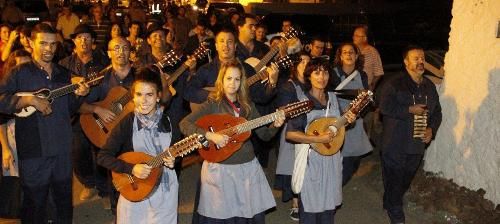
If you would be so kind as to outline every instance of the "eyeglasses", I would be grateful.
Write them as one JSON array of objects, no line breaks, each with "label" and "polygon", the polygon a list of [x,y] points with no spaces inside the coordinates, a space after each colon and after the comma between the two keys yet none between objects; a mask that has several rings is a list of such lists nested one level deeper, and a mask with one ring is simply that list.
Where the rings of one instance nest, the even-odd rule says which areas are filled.
[{"label": "eyeglasses", "polygon": [[125,52],[129,52],[130,50],[131,49],[127,46],[121,46],[121,47],[117,45],[118,46],[113,47],[115,48],[109,49],[108,49],[109,51],[113,50],[114,52],[119,53],[120,51]]}]

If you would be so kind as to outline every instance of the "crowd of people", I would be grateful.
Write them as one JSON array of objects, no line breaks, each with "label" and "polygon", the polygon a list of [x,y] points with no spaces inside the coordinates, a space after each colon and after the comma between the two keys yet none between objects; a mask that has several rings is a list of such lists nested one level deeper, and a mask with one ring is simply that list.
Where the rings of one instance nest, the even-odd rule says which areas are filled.
[{"label": "crowd of people", "polygon": [[[374,150],[368,134],[380,113],[383,124],[383,136],[380,142],[384,187],[383,204],[392,223],[404,223],[403,198],[422,159],[425,148],[434,137],[441,122],[441,108],[434,84],[423,76],[425,59],[423,49],[417,46],[408,46],[403,57],[405,69],[381,87],[376,86],[384,73],[380,55],[368,41],[366,26],[354,27],[352,41],[338,45],[331,61],[324,54],[327,41],[320,36],[309,37],[312,41],[304,48],[299,38],[287,36],[293,26],[290,20],[283,20],[282,32],[267,36],[267,27],[253,14],[239,14],[198,16],[195,22],[187,18],[187,7],[170,7],[162,19],[149,20],[133,0],[128,14],[116,19],[113,8],[106,9],[98,3],[92,7],[87,18],[82,20],[72,12],[70,5],[64,5],[57,21],[44,21],[32,26],[7,18],[0,27],[0,95],[2,166],[4,172],[18,170],[23,193],[21,223],[46,223],[49,219],[57,223],[72,223],[73,214],[72,193],[73,174],[84,187],[79,196],[81,200],[89,200],[97,195],[107,200],[117,223],[177,223],[180,161],[171,155],[163,159],[162,175],[152,193],[142,201],[131,201],[121,195],[111,182],[110,171],[141,179],[147,178],[154,168],[149,164],[132,164],[117,158],[125,152],[141,152],[155,156],[182,139],[193,134],[200,134],[221,149],[229,144],[232,136],[206,130],[196,124],[199,119],[210,114],[226,114],[251,120],[273,112],[284,105],[309,99],[313,104],[311,112],[288,120],[280,113],[271,124],[256,129],[234,154],[220,162],[203,161],[192,223],[265,223],[265,212],[277,205],[263,171],[268,165],[270,148],[278,148],[276,175],[273,187],[281,190],[283,202],[290,201],[290,218],[301,223],[333,223],[336,209],[342,204],[342,188],[352,177],[358,168],[362,157]],[[308,124],[321,117],[336,117],[345,116],[348,122],[341,152],[331,155],[323,155],[312,149],[311,144],[331,142],[339,133],[332,129],[320,135],[306,134]],[[378,90],[376,107],[361,116],[345,111],[355,96],[337,96],[340,90]],[[96,146],[84,132],[79,117],[88,114],[105,123],[118,121],[103,146]],[[101,104],[118,86],[129,92],[133,110],[124,116]],[[296,173],[296,154],[304,149],[308,157],[299,192],[292,181]],[[44,98],[30,93],[45,88],[52,90],[69,86],[76,86],[66,94]],[[292,58],[293,63],[288,69],[270,63],[284,57]],[[24,117],[13,115],[29,106],[37,111]],[[86,81],[97,74],[104,76],[97,85],[92,85]],[[263,79],[249,86],[247,79],[266,73]],[[271,60],[260,68],[249,59]],[[424,129],[421,135],[414,132],[425,116]],[[200,46],[209,49],[206,56],[196,55]],[[177,55],[182,62],[165,63]],[[46,207],[55,207],[55,212],[48,216]]]}]

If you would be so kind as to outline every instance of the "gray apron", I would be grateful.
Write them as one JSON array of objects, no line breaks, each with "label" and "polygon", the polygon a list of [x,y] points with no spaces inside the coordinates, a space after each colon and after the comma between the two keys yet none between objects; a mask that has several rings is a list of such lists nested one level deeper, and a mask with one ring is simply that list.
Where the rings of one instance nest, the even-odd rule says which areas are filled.
[{"label": "gray apron", "polygon": [[[286,135],[287,123],[285,123],[281,132],[280,139],[279,151],[277,163],[276,174],[281,175],[292,175],[294,166],[295,156],[295,151],[294,153],[295,148],[294,144],[290,143],[291,142],[286,141]],[[294,85],[296,91],[297,97],[300,101],[307,100],[308,98],[302,90],[300,86],[296,85],[292,80],[288,80]]]},{"label": "gray apron", "polygon": [[[345,139],[341,153],[345,157],[356,156],[360,156],[365,154],[373,150],[372,146],[366,133],[363,126],[363,118],[358,118],[355,123],[350,125],[346,128]],[[342,89],[364,89],[361,78],[361,75],[357,75]],[[352,100],[340,99],[339,97],[338,101],[342,112],[343,112]],[[335,68],[335,73],[342,81],[347,78],[343,76],[340,76],[337,68]]]},{"label": "gray apron", "polygon": [[[160,178],[160,183],[159,184],[149,197],[139,202],[131,202],[120,195],[117,207],[117,224],[123,224],[127,223],[134,224],[143,224],[170,223],[174,224],[177,223],[178,191],[178,186],[177,177],[175,171],[163,166],[163,178],[168,176],[168,187],[165,186],[167,183]],[[155,147],[144,140],[145,138],[145,129],[138,130],[137,122],[137,118],[134,116],[133,127],[133,135],[132,139],[134,151],[137,152],[143,152],[150,155],[156,155]],[[165,149],[171,145],[171,132],[165,133],[159,132],[159,137],[161,148]]]},{"label": "gray apron", "polygon": [[[310,213],[317,213],[329,210],[333,210],[342,203],[342,156],[340,152],[330,156],[324,156],[311,149],[310,148],[302,189],[300,195],[301,200],[304,207],[304,211]],[[320,117],[340,117],[339,107],[336,96],[333,93],[329,92],[329,106],[328,113],[325,109],[319,110],[313,110],[307,114],[307,124]]]}]

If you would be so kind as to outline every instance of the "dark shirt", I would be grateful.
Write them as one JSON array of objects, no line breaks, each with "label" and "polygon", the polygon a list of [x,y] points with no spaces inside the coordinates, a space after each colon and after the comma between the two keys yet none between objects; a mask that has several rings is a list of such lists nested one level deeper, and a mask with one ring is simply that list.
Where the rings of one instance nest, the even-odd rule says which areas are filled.
[{"label": "dark shirt", "polygon": [[100,50],[93,50],[92,53],[92,59],[85,64],[79,59],[76,53],[73,54],[61,60],[59,63],[61,65],[72,72],[75,76],[87,77],[94,72],[98,72],[105,68],[110,62],[108,57]]},{"label": "dark shirt", "polygon": [[303,90],[304,90],[304,86],[300,81],[296,80],[289,80],[289,81],[279,86],[278,91],[278,93],[274,102],[275,103],[275,107],[278,108],[294,102],[298,102],[298,98],[295,87],[293,83]]},{"label": "dark shirt", "polygon": [[114,87],[120,86],[124,87],[129,90],[132,85],[134,80],[135,69],[132,67],[129,72],[127,76],[122,80],[116,75],[114,70],[111,66],[101,71],[105,78],[95,87],[91,88],[90,92],[86,98],[85,97],[85,102],[92,103],[104,100],[108,94],[109,90]]},{"label": "dark shirt", "polygon": [[[132,174],[133,164],[130,164],[116,158],[120,155],[124,153],[133,151],[133,144],[132,140],[133,134],[133,122],[135,117],[135,113],[131,112],[124,117],[120,122],[112,131],[106,143],[101,150],[99,150],[97,161],[98,164],[108,169],[116,172],[123,173]],[[158,131],[164,133],[171,132],[169,119],[167,113],[163,113],[163,115],[159,123]],[[172,138],[171,145],[180,140],[179,139]],[[172,136],[179,136],[181,135],[172,132]],[[138,121],[139,128],[140,126]]]},{"label": "dark shirt", "polygon": [[[40,112],[36,112],[30,116],[24,118],[20,117],[16,117],[16,129],[15,133],[18,152],[21,159],[53,156],[71,153],[71,147],[72,135],[70,119],[72,114],[78,109],[80,105],[75,94],[71,93],[55,99],[51,103],[52,113],[45,116]],[[16,110],[16,105],[20,97],[13,95],[18,92],[27,92],[36,91],[42,88],[54,89],[70,84],[71,75],[70,71],[59,65],[53,64],[52,76],[49,80],[48,74],[33,62],[27,62],[12,69],[5,81],[0,84],[0,113],[13,114]]]},{"label": "dark shirt", "polygon": [[[294,131],[305,132],[306,127],[308,124],[307,118],[307,114],[302,114],[288,121],[286,131]],[[305,93],[306,97],[313,102],[313,109],[311,110],[322,110],[326,111],[326,105],[323,105],[314,97],[308,91],[306,92]],[[328,103],[329,94],[326,91],[325,96]]]},{"label": "dark shirt", "polygon": [[383,153],[402,154],[402,153],[411,154],[424,154],[426,144],[420,139],[413,138],[413,114],[409,113],[409,107],[415,104],[426,104],[428,111],[428,123],[427,127],[431,128],[434,136],[435,136],[440,125],[442,118],[441,108],[439,100],[439,96],[433,83],[428,79],[424,77],[422,83],[418,84],[412,80],[410,76],[406,71],[389,81],[383,88],[381,95],[379,108],[383,117],[383,132],[382,149]]},{"label": "dark shirt", "polygon": [[265,55],[270,49],[267,45],[258,41],[252,40],[254,44],[254,48],[253,48],[252,52],[249,52],[247,48],[239,41],[237,42],[236,47],[236,57],[242,61],[244,61],[249,58],[252,57],[259,58],[257,59],[262,59]]}]

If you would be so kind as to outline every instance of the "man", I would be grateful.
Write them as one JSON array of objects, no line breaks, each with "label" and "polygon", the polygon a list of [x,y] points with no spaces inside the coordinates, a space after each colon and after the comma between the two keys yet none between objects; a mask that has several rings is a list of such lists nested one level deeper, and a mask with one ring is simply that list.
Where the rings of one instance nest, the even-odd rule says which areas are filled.
[{"label": "man", "polygon": [[63,38],[66,40],[71,39],[70,35],[73,33],[76,28],[80,23],[80,21],[77,15],[73,13],[72,13],[71,9],[69,5],[65,4],[62,8],[62,11],[57,21],[57,24],[56,29],[61,33]]},{"label": "man", "polygon": [[[0,113],[10,114],[28,106],[34,106],[38,111],[26,118],[16,117],[16,142],[19,155],[19,165],[24,193],[23,210],[21,219],[23,223],[47,223],[46,208],[49,192],[51,192],[57,209],[56,223],[72,223],[73,208],[72,203],[72,186],[71,143],[72,138],[71,131],[71,114],[80,106],[74,94],[70,94],[57,98],[51,103],[44,99],[33,96],[15,96],[16,92],[32,91],[44,88],[54,89],[71,84],[71,73],[63,67],[52,62],[56,48],[56,31],[47,24],[37,24],[32,31],[30,41],[33,51],[32,55],[33,61],[25,63],[13,69],[6,80],[0,84]],[[74,92],[78,95],[87,95],[89,86],[81,85],[79,89]]]},{"label": "man", "polygon": [[242,61],[244,61],[250,57],[254,57],[260,59],[270,50],[268,46],[260,42],[255,40],[256,30],[257,21],[255,16],[250,14],[245,14],[240,16],[237,22],[238,34],[238,40],[236,44],[236,57]]},{"label": "man", "polygon": [[102,5],[96,4],[91,9],[92,17],[93,15],[92,20],[88,23],[91,27],[96,33],[95,44],[96,48],[100,49],[104,49],[107,45],[106,44],[106,39],[110,31],[111,25],[110,21],[105,18],[104,18]]},{"label": "man", "polygon": [[[106,169],[99,167],[94,159],[97,152],[97,148],[93,147],[83,132],[79,121],[79,117],[76,116],[73,123],[73,165],[75,175],[80,182],[84,187],[79,196],[82,201],[90,199],[97,193],[102,197],[109,195],[109,188],[107,178],[107,173]],[[71,71],[73,75],[86,78],[104,69],[109,63],[109,59],[105,57],[100,50],[92,50],[92,44],[95,37],[95,33],[87,24],[80,24],[70,36],[74,42],[75,46],[73,54],[60,61],[59,64]]]},{"label": "man", "polygon": [[183,50],[186,45],[189,33],[191,30],[193,25],[189,19],[185,17],[185,12],[186,14],[185,8],[182,6],[177,9],[177,17],[175,17],[173,21],[175,32],[174,31],[175,36],[174,38],[175,42],[174,47],[176,49]]},{"label": "man", "polygon": [[158,24],[154,23],[147,27],[146,34],[146,41],[148,45],[150,50],[144,50],[134,64],[134,67],[138,67],[145,66],[149,64],[153,64],[159,62],[163,57],[172,47],[166,43],[166,36],[168,33],[168,31]]},{"label": "man", "polygon": [[[389,81],[384,87],[381,94],[380,109],[383,119],[383,137],[381,151],[382,170],[384,186],[383,204],[392,223],[405,223],[405,218],[403,208],[403,195],[409,188],[412,180],[422,160],[426,147],[434,137],[441,122],[442,116],[438,93],[433,83],[423,75],[425,58],[423,49],[415,46],[409,46],[404,55],[405,72]],[[425,128],[420,134],[417,130],[423,123]],[[426,122],[419,116],[427,116]]]},{"label": "man", "polygon": [[363,69],[367,74],[368,78],[369,89],[373,91],[376,85],[379,80],[384,74],[382,63],[380,56],[377,50],[372,46],[368,43],[367,32],[367,26],[359,26],[355,28],[352,39],[353,39],[353,42],[360,50],[364,60]]},{"label": "man", "polygon": [[[184,54],[186,55],[190,55],[194,53],[196,49],[200,46],[201,43],[205,43],[208,45],[204,45],[210,49],[210,52],[215,52],[213,33],[210,37],[207,32],[208,22],[202,19],[200,19],[193,30],[194,31],[194,35],[189,37],[185,48],[184,49]],[[212,55],[208,55],[210,56],[205,57],[201,60],[197,62],[198,66],[208,63],[209,59],[208,58]]]},{"label": "man", "polygon": [[325,44],[325,40],[322,38],[318,36],[316,36],[311,40],[310,49],[310,55],[312,59],[314,58],[321,57],[325,54],[322,53],[324,52]]}]

